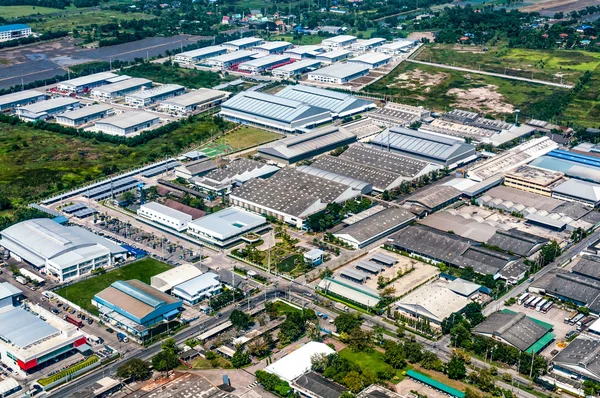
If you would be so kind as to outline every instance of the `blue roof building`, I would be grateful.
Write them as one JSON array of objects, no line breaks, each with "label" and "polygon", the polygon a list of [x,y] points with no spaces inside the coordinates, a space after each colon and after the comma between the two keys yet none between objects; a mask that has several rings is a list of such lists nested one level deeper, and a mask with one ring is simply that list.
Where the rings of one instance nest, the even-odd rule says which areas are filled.
[{"label": "blue roof building", "polygon": [[93,303],[99,310],[102,317],[121,328],[135,335],[142,337],[148,334],[148,328],[163,321],[173,319],[180,313],[181,301],[137,280],[117,281],[94,296]]},{"label": "blue roof building", "polygon": [[32,32],[30,26],[23,24],[13,24],[7,25],[0,26],[0,42],[29,36]]}]

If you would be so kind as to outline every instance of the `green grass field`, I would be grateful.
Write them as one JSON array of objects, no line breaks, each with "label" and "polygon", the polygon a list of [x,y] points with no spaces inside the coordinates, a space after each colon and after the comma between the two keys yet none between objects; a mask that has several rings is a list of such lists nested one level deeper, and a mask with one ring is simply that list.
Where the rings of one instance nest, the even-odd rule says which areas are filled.
[{"label": "green grass field", "polygon": [[42,15],[49,14],[58,13],[66,11],[60,9],[36,6],[28,6],[24,5],[22,6],[0,6],[0,16],[7,19],[35,15],[39,14]]},{"label": "green grass field", "polygon": [[[374,349],[369,352],[354,352],[349,348],[345,348],[339,351],[339,356],[359,366],[363,371],[367,369],[375,373],[379,371],[389,370],[394,371],[392,367],[384,362],[383,353]],[[402,370],[397,370],[395,374],[401,379],[394,382],[398,382],[403,379]]]},{"label": "green grass field", "polygon": [[597,69],[600,65],[600,53],[589,52],[577,50],[536,50],[515,48],[511,49],[498,46],[490,47],[487,52],[482,52],[480,47],[445,44],[433,44],[425,46],[416,57],[418,60],[482,70],[497,73],[506,73],[511,75],[555,82],[562,82],[574,84],[584,71]]},{"label": "green grass field", "polygon": [[123,13],[118,11],[102,10],[95,10],[91,11],[82,11],[78,13],[60,15],[44,18],[39,21],[31,22],[30,25],[35,32],[42,32],[54,30],[71,30],[75,28],[83,28],[95,24],[101,25],[122,20],[145,19],[151,19],[156,18],[152,15],[143,13]]},{"label": "green grass field", "polygon": [[75,187],[87,181],[92,181],[119,170],[126,170],[162,158],[167,155],[174,155],[193,145],[200,145],[210,139],[211,132],[217,132],[218,128],[211,118],[187,124],[175,131],[134,148],[99,142],[93,139],[77,138],[35,129],[22,125],[16,126],[0,123],[0,195],[5,195],[16,204],[25,204],[37,199],[47,197],[59,191]]},{"label": "green grass field", "polygon": [[91,278],[57,290],[56,289],[55,293],[92,313],[97,314],[98,310],[90,303],[95,294],[110,286],[114,281],[123,280],[137,279],[147,284],[150,284],[150,278],[173,267],[151,258],[145,258],[112,271]]},{"label": "green grass field", "polygon": [[221,154],[225,154],[257,146],[283,137],[282,135],[274,133],[254,127],[247,126],[243,126],[238,129],[220,138],[213,143],[207,145],[199,149],[208,156],[213,157]]},{"label": "green grass field", "polygon": [[421,106],[438,111],[447,111],[454,107],[471,110],[501,118],[508,117],[512,114],[514,108],[520,108],[523,116],[541,118],[544,110],[544,101],[548,96],[565,94],[566,90],[559,88],[489,76],[465,73],[457,71],[424,65],[403,62],[384,78],[366,87],[363,91],[380,95],[385,93],[391,101]]},{"label": "green grass field", "polygon": [[287,41],[296,45],[311,45],[320,44],[323,39],[324,38],[316,35],[301,35],[299,39],[295,39],[293,35],[277,35],[271,37],[271,40],[276,40]]}]

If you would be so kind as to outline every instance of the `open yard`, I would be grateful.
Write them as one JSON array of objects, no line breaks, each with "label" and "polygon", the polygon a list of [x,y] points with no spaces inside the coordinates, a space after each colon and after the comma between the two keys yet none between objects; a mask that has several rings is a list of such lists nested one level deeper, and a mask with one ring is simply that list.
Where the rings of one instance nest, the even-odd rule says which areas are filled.
[{"label": "open yard", "polygon": [[442,44],[432,44],[423,47],[416,58],[418,60],[468,68],[523,77],[549,81],[560,83],[562,81],[573,85],[586,70],[594,70],[600,66],[600,53],[575,50],[537,50],[514,48],[509,48],[502,46],[491,46],[484,53],[479,46]]},{"label": "open yard", "polygon": [[237,151],[253,147],[282,138],[285,136],[254,127],[242,126],[237,129],[216,140],[215,144],[205,146],[201,149],[210,150],[209,156],[217,155],[213,149],[215,149],[220,152],[228,152]]},{"label": "open yard", "polygon": [[91,278],[60,289],[54,292],[90,312],[97,314],[97,309],[90,303],[95,294],[106,288],[116,281],[123,280],[137,279],[149,285],[151,277],[168,270],[173,267],[151,258],[146,258],[130,264]]},{"label": "open yard", "polygon": [[[383,353],[374,349],[368,352],[361,351],[356,353],[349,348],[345,348],[338,352],[340,356],[357,365],[363,370],[368,369],[374,373],[380,371],[389,370],[393,371],[394,369],[389,365],[384,362]],[[403,379],[402,370],[397,370],[396,373],[399,379]]]},{"label": "open yard", "polygon": [[219,130],[211,118],[190,123],[170,133],[133,148],[100,142],[93,139],[83,139],[35,129],[25,125],[0,124],[0,195],[5,195],[16,204],[27,203],[35,199],[47,197],[59,191],[77,186],[87,181],[92,181],[120,170],[124,170],[180,152],[194,144],[199,145],[209,140],[211,133]]},{"label": "open yard", "polygon": [[125,13],[117,11],[105,10],[93,10],[91,11],[84,11],[73,13],[63,14],[52,16],[30,23],[30,25],[34,31],[42,33],[46,31],[66,30],[70,31],[74,28],[81,28],[96,24],[100,25],[124,20],[143,19],[151,19],[155,18],[152,14],[138,13]]},{"label": "open yard", "polygon": [[26,16],[50,14],[64,12],[65,10],[54,8],[36,6],[22,5],[17,6],[0,6],[0,16],[7,19],[13,18],[17,18]]},{"label": "open yard", "polygon": [[424,65],[403,62],[386,77],[362,89],[366,93],[385,94],[392,101],[425,107],[437,111],[447,111],[453,108],[458,108],[475,111],[501,118],[509,116],[518,107],[524,117],[544,118],[544,112],[548,112],[548,102],[552,96],[563,96],[567,90],[537,84],[510,80],[497,77],[466,73]]}]

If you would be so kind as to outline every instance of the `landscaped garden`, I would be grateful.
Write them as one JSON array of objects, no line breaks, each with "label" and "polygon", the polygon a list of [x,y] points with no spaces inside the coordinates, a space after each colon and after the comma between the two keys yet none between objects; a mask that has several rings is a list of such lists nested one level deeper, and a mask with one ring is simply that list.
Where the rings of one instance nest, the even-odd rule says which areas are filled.
[{"label": "landscaped garden", "polygon": [[45,386],[60,380],[78,371],[82,370],[91,365],[99,361],[99,356],[93,355],[84,360],[73,365],[65,369],[48,377],[37,380],[40,385]]}]

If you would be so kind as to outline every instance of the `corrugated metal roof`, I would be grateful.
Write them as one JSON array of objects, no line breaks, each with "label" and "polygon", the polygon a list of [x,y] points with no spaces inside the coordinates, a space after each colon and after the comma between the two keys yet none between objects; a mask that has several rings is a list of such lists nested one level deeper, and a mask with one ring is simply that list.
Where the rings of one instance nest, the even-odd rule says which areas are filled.
[{"label": "corrugated metal roof", "polygon": [[96,125],[101,124],[105,124],[114,126],[120,128],[126,129],[144,123],[154,120],[159,119],[159,117],[153,114],[147,112],[141,111],[134,111],[130,112],[125,112],[96,122]]},{"label": "corrugated metal roof", "polygon": [[109,110],[113,109],[111,106],[99,104],[95,104],[97,105],[85,106],[80,108],[72,111],[68,111],[59,115],[58,117],[70,119],[75,120],[100,113],[109,111]]},{"label": "corrugated metal roof", "polygon": [[0,107],[13,102],[33,99],[37,97],[44,96],[47,94],[33,90],[25,90],[0,96]]},{"label": "corrugated metal roof", "polygon": [[92,94],[99,93],[109,93],[109,94],[129,89],[134,89],[146,85],[152,85],[152,81],[147,79],[141,78],[132,78],[101,86],[92,90]]},{"label": "corrugated metal roof", "polygon": [[242,92],[222,104],[222,109],[232,109],[237,111],[259,116],[270,119],[289,123],[315,115],[328,113],[327,109],[312,106],[302,102],[294,100],[286,99],[269,94],[258,92]]},{"label": "corrugated metal roof", "polygon": [[282,90],[275,94],[278,97],[299,101],[318,107],[324,108],[336,114],[344,114],[351,111],[365,110],[369,108],[376,108],[375,104],[371,101],[360,99],[352,95],[315,87],[300,84],[296,85],[291,85],[287,86]]},{"label": "corrugated metal roof", "polygon": [[346,63],[341,64],[336,64],[325,67],[310,73],[317,76],[321,76],[329,78],[340,78],[342,79],[359,73],[368,71],[369,67],[358,64]]},{"label": "corrugated metal roof", "polygon": [[219,45],[217,46],[210,46],[201,48],[194,50],[189,51],[178,54],[177,56],[184,57],[197,58],[211,54],[221,51],[226,51],[224,50],[226,49]]},{"label": "corrugated metal roof", "polygon": [[67,85],[75,87],[78,87],[105,81],[108,79],[117,77],[117,75],[113,73],[109,72],[102,72],[98,73],[68,80],[60,83],[60,85]]},{"label": "corrugated metal roof", "polygon": [[218,279],[218,275],[211,272],[208,272],[201,275],[191,279],[174,287],[174,291],[180,291],[190,296],[194,296],[201,291],[211,287],[216,287],[220,285],[220,283]]},{"label": "corrugated metal roof", "polygon": [[13,309],[0,313],[0,335],[5,340],[9,341],[18,347],[23,348],[61,332],[58,329],[48,323],[43,321],[38,317],[28,312],[21,308],[13,308]]},{"label": "corrugated metal roof", "polygon": [[41,101],[30,105],[24,106],[18,109],[33,113],[40,113],[49,111],[57,108],[79,104],[79,100],[73,98],[65,97],[61,97],[57,98],[51,99],[45,101]]}]

